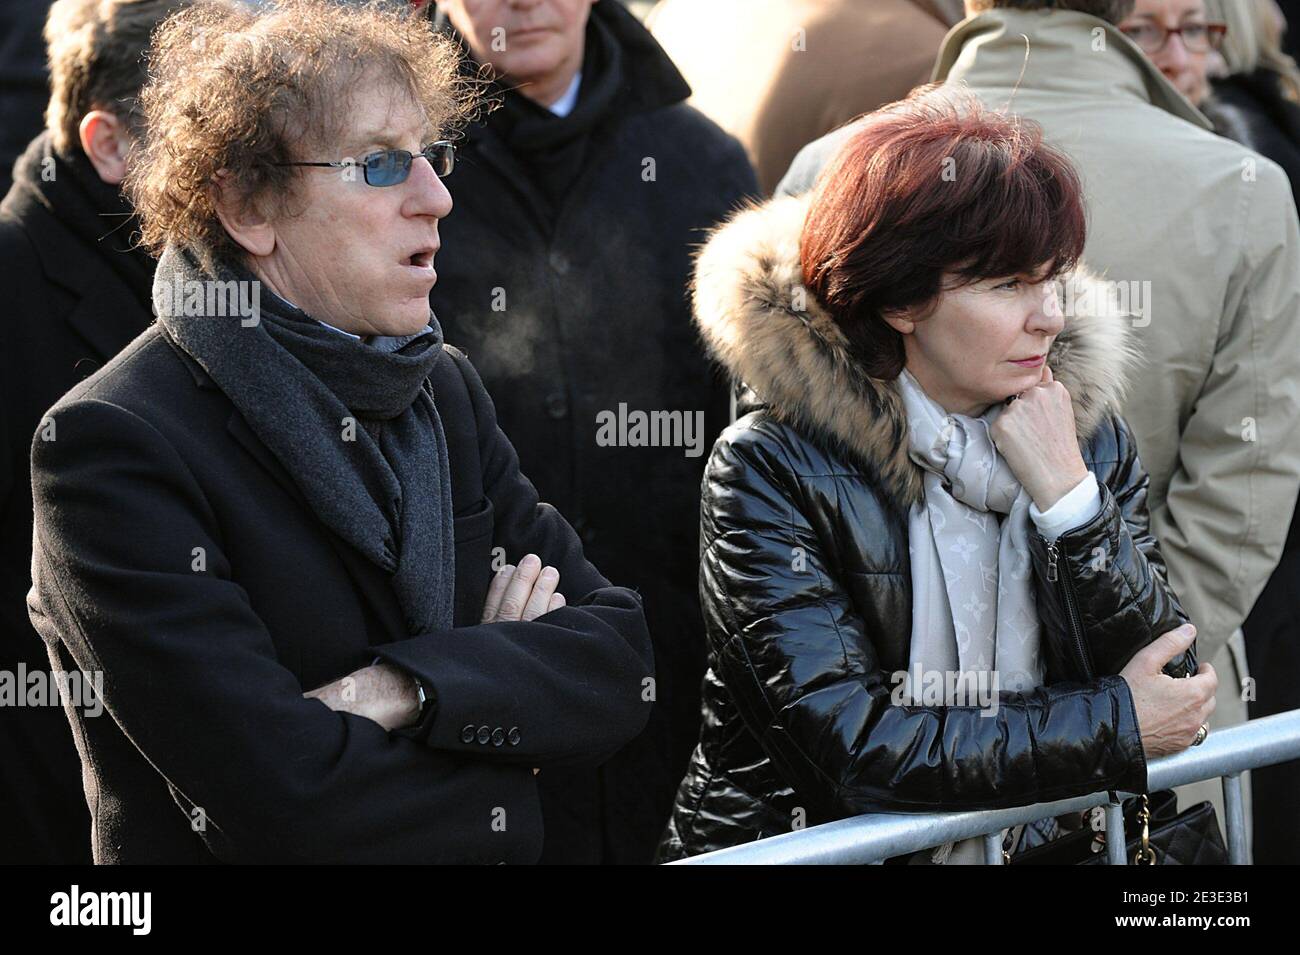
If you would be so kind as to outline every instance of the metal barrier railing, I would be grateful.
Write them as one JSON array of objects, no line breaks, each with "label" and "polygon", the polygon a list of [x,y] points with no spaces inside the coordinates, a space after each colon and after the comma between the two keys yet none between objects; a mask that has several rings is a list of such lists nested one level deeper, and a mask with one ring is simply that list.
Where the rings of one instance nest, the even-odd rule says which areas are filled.
[{"label": "metal barrier railing", "polygon": [[[1002,864],[1000,833],[1006,827],[1105,805],[1107,832],[1124,832],[1121,804],[1110,800],[1108,793],[1102,792],[1065,800],[1004,809],[930,814],[875,813],[840,820],[685,859],[672,864],[872,864],[951,841],[984,836],[986,864]],[[1232,864],[1247,863],[1245,822],[1240,776],[1243,771],[1300,758],[1300,709],[1215,731],[1202,743],[1178,754],[1152,761],[1148,766],[1148,790],[1156,791],[1216,777],[1222,777],[1228,853]],[[1125,839],[1107,839],[1108,864],[1126,865]]]}]

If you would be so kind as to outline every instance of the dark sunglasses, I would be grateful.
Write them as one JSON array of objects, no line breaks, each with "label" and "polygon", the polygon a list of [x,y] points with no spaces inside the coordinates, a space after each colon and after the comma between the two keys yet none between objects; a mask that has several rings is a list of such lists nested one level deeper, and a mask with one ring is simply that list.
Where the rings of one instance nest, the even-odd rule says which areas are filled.
[{"label": "dark sunglasses", "polygon": [[332,162],[289,162],[272,164],[278,166],[297,166],[334,168],[361,167],[366,184],[376,187],[385,187],[400,184],[408,178],[415,156],[422,155],[428,160],[435,173],[440,179],[445,178],[453,172],[455,164],[455,145],[448,141],[438,141],[425,146],[418,155],[405,150],[393,149],[372,153],[359,160],[344,160]]}]

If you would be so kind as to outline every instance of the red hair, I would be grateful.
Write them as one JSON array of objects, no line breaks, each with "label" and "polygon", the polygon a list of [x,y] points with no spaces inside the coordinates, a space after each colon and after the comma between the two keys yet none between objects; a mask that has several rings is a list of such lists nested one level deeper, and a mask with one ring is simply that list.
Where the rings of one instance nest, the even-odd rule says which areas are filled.
[{"label": "red hair", "polygon": [[800,257],[804,284],[847,336],[852,352],[874,378],[894,379],[903,371],[903,337],[882,319],[885,314],[913,308],[925,315],[944,290],[945,272],[956,276],[958,286],[992,278],[1033,274],[1050,264],[1049,278],[1072,269],[1082,255],[1086,236],[1086,219],[1080,179],[1066,156],[1042,142],[1041,128],[1029,121],[989,110],[972,94],[952,87],[928,88],[871,114],[864,126],[843,146],[818,178],[801,236]]}]

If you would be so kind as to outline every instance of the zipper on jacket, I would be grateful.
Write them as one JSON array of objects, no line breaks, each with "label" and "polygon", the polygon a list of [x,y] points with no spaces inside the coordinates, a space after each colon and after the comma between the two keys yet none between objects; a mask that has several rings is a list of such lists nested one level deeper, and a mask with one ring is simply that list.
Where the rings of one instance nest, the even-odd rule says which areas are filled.
[{"label": "zipper on jacket", "polygon": [[1049,561],[1047,577],[1049,582],[1056,583],[1066,610],[1066,615],[1079,656],[1080,663],[1086,679],[1093,679],[1092,669],[1088,662],[1081,619],[1078,611],[1075,592],[1068,571],[1068,562],[1065,568],[1065,573],[1061,572],[1060,552],[1055,541],[1047,542]]}]

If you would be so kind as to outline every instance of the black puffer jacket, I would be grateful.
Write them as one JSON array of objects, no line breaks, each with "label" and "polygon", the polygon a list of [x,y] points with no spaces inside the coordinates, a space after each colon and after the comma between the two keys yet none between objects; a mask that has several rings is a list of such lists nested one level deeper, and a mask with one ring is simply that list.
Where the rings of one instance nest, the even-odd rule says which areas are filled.
[{"label": "black puffer jacket", "polygon": [[[1047,672],[1046,686],[1024,695],[1003,694],[994,717],[975,707],[892,706],[890,674],[907,669],[912,618],[906,511],[921,495],[921,471],[907,458],[905,413],[893,383],[869,379],[848,354],[838,329],[799,284],[798,240],[807,200],[784,197],[738,216],[716,233],[701,254],[696,273],[696,319],[715,357],[767,402],[738,421],[716,443],[703,482],[700,588],[709,646],[702,733],[658,854],[664,862],[863,812],[956,810],[1021,805],[1108,789],[1143,790],[1146,766],[1130,690],[1118,673],[1138,649],[1185,621],[1148,528],[1145,476],[1129,428],[1114,413],[1127,361],[1127,323],[1118,314],[1070,318],[1048,354],[1056,378],[1070,390],[1086,465],[1097,475],[1104,507],[1095,519],[1062,535],[1053,549],[1035,532],[1030,537]],[[1177,676],[1196,666],[1191,651],[1166,669]]]}]

